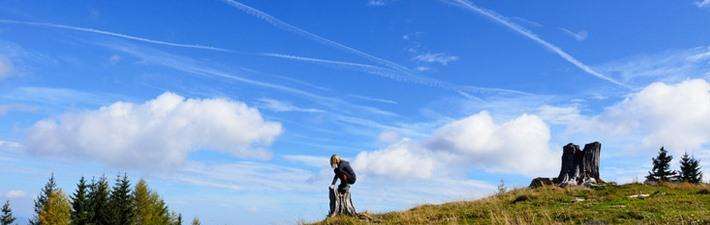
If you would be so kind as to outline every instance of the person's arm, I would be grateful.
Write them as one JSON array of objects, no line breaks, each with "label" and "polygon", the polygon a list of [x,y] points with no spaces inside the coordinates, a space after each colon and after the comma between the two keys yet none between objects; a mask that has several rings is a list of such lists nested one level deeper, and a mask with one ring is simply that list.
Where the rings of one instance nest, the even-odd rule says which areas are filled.
[{"label": "person's arm", "polygon": [[336,182],[338,178],[337,174],[335,174],[332,181],[331,185],[335,185]]}]

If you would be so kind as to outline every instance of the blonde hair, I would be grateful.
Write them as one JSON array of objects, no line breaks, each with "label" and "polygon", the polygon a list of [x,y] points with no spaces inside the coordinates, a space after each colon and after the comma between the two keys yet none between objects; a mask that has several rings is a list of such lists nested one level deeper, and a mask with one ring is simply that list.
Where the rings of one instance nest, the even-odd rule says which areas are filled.
[{"label": "blonde hair", "polygon": [[330,163],[333,168],[335,168],[337,165],[341,160],[340,156],[336,155],[338,154],[333,154],[330,158]]}]

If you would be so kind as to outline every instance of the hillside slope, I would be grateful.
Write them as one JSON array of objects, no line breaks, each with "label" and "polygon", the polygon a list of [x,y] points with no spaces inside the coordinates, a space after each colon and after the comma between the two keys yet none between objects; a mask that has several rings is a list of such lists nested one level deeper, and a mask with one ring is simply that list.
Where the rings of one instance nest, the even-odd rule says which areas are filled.
[{"label": "hillside slope", "polygon": [[[455,202],[438,205],[424,205],[402,212],[394,212],[372,215],[373,220],[368,222],[351,217],[335,217],[316,223],[317,225],[354,224],[591,224],[597,225],[606,224],[710,224],[710,185],[699,186],[684,184],[668,184],[655,186],[638,184],[625,184],[627,185],[598,187],[593,189],[587,188],[566,188],[548,187],[536,189],[518,189],[500,195],[474,201]],[[648,193],[648,197],[635,198],[630,196]]]}]

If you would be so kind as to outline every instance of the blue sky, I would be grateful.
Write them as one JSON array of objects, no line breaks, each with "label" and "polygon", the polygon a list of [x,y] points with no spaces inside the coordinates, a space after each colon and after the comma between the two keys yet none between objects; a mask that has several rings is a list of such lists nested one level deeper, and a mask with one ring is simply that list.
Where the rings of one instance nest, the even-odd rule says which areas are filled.
[{"label": "blue sky", "polygon": [[562,145],[602,141],[602,177],[619,182],[641,180],[648,169],[649,159],[662,144],[678,155],[687,150],[710,166],[710,42],[710,1],[581,2],[435,1],[378,0],[338,2],[193,1],[191,2],[126,1],[110,3],[89,1],[53,2],[2,1],[0,12],[0,175],[0,199],[10,199],[21,217],[30,216],[32,200],[51,173],[56,175],[62,188],[70,192],[79,177],[114,176],[125,171],[134,179],[144,178],[177,211],[189,218],[198,216],[207,224],[284,224],[321,219],[327,212],[325,193],[331,175],[326,158],[337,152],[352,162],[360,178],[353,191],[358,209],[376,211],[399,210],[420,204],[477,198],[492,193],[502,178],[509,187],[526,186],[531,177],[557,175]]}]

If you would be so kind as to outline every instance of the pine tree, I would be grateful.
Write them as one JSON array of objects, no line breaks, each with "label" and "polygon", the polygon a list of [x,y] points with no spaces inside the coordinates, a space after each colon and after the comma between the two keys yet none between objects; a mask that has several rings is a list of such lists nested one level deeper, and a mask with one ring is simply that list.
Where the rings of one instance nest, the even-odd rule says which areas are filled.
[{"label": "pine tree", "polygon": [[699,161],[685,153],[682,157],[680,163],[681,164],[680,168],[680,172],[678,178],[679,181],[691,183],[698,184],[702,182],[702,177],[701,166],[699,165]]},{"label": "pine tree", "polygon": [[134,220],[134,205],[133,198],[131,194],[131,189],[130,182],[127,176],[125,174],[122,176],[118,176],[115,184],[111,193],[109,205],[111,212],[111,225],[131,225]]},{"label": "pine tree", "polygon": [[58,191],[58,189],[55,180],[54,174],[52,174],[48,181],[42,189],[40,194],[34,202],[34,213],[33,217],[29,221],[29,225],[49,225],[47,224],[42,224],[39,219],[39,215],[47,201],[47,200],[51,194]]},{"label": "pine tree", "polygon": [[77,185],[77,189],[71,198],[72,204],[72,208],[71,215],[72,225],[88,225],[90,217],[90,203],[88,194],[90,186],[86,182],[85,178],[82,177]]},{"label": "pine tree", "polygon": [[89,223],[99,225],[108,225],[111,217],[111,212],[109,206],[109,186],[106,177],[102,177],[97,181],[92,183],[90,187],[90,191],[88,195],[89,203]]},{"label": "pine tree", "polygon": [[135,219],[137,224],[144,225],[164,225],[171,224],[172,219],[168,209],[164,202],[157,193],[150,190],[144,180],[141,180],[135,185],[133,193],[134,198],[133,199],[135,207]]},{"label": "pine tree", "polygon": [[646,176],[646,180],[652,182],[666,182],[670,181],[675,176],[676,172],[670,170],[670,163],[673,158],[662,146],[659,151],[658,156],[652,159],[653,167],[648,176]]},{"label": "pine tree", "polygon": [[170,212],[170,219],[169,224],[172,225],[182,225],[182,215],[174,212]]},{"label": "pine tree", "polygon": [[199,218],[196,217],[192,220],[191,225],[201,225],[201,223],[199,219]]},{"label": "pine tree", "polygon": [[39,221],[41,224],[54,225],[70,225],[71,221],[71,207],[69,201],[64,194],[60,191],[56,191],[51,193],[48,198],[39,214]]},{"label": "pine tree", "polygon": [[9,201],[6,201],[2,207],[2,215],[0,215],[0,225],[10,225],[17,219],[13,216]]}]

